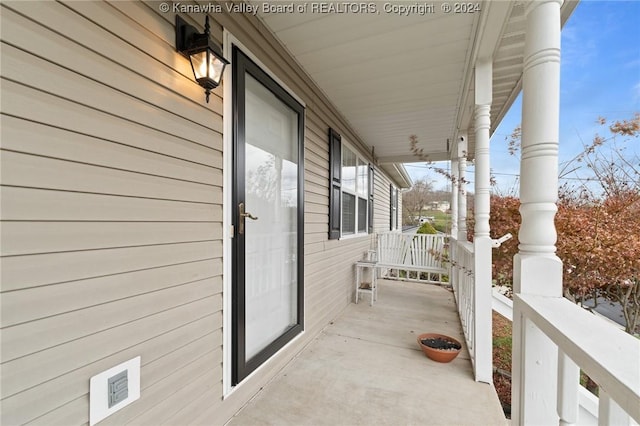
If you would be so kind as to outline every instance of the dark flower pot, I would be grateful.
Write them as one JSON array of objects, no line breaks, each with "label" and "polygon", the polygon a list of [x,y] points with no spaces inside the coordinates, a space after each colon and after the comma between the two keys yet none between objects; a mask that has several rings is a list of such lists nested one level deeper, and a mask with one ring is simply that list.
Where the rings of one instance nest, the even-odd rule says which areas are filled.
[{"label": "dark flower pot", "polygon": [[435,333],[425,333],[419,335],[417,339],[419,345],[426,356],[435,361],[445,363],[452,361],[460,352],[462,347],[459,341],[449,336]]}]

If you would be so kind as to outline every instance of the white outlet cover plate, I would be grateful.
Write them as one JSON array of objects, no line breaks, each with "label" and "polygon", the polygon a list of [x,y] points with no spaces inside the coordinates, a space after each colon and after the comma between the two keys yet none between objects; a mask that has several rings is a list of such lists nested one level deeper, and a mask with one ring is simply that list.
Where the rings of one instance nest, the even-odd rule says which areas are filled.
[{"label": "white outlet cover plate", "polygon": [[[140,398],[140,371],[141,357],[136,357],[90,378],[90,426],[92,426]],[[128,397],[110,408],[108,406],[108,379],[125,370],[128,370]]]}]

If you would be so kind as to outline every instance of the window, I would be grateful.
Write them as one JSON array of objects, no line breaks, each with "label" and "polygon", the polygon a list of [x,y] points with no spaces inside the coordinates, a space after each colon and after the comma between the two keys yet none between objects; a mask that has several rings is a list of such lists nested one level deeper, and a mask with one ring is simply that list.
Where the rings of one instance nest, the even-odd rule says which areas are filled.
[{"label": "window", "polygon": [[330,198],[329,239],[337,239],[342,236],[364,234],[372,231],[373,223],[373,167],[369,164],[353,150],[342,144],[341,136],[330,128],[329,133],[330,155]]},{"label": "window", "polygon": [[369,177],[368,169],[368,165],[351,150],[347,146],[342,146],[342,201],[341,212],[342,216],[341,231],[341,236],[363,233],[367,233],[368,207],[368,192],[369,188],[368,181]]}]

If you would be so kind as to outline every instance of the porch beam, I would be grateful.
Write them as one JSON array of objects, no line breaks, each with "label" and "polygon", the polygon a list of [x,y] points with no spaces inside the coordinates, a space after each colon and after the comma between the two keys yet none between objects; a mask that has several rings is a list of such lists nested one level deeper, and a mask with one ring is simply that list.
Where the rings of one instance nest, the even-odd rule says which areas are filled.
[{"label": "porch beam", "polygon": [[[558,188],[559,92],[560,70],[560,32],[561,28],[560,9],[563,0],[537,0],[528,2],[525,9],[526,23],[525,53],[524,58],[522,112],[522,143],[520,195],[521,202],[520,211],[522,220],[519,232],[519,252],[514,258],[514,294],[562,298],[562,262],[556,255],[556,232],[554,222]],[[540,424],[558,424],[557,404],[558,350],[556,345],[542,332],[526,314],[519,298],[514,296],[513,350],[512,422],[517,425]]]},{"label": "porch beam", "polygon": [[492,384],[493,369],[492,360],[492,315],[491,311],[492,265],[492,242],[490,236],[489,216],[490,212],[490,155],[489,151],[490,129],[490,109],[492,98],[492,60],[490,58],[476,63],[475,70],[475,141],[474,216],[475,220],[474,233],[474,259],[475,283],[474,287],[475,341],[475,380]]}]

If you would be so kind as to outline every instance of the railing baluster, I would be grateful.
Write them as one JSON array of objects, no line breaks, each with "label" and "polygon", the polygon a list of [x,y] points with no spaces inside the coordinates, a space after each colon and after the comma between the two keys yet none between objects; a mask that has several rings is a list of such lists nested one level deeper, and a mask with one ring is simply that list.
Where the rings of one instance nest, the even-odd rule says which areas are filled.
[{"label": "railing baluster", "polygon": [[452,252],[456,254],[451,257],[453,263],[451,275],[456,277],[454,288],[461,323],[470,357],[475,366],[474,347],[475,347],[474,324],[475,318],[474,311],[474,257],[473,248],[469,243],[455,240],[451,242],[453,247]]},{"label": "railing baluster", "polygon": [[600,426],[627,426],[631,424],[629,415],[612,399],[609,396],[602,388],[599,388],[599,395],[598,424]]},{"label": "railing baluster", "polygon": [[572,425],[577,423],[578,419],[578,411],[579,403],[578,398],[580,374],[580,369],[565,353],[560,350],[558,352],[558,385],[557,406],[558,414],[560,418],[560,425]]}]

